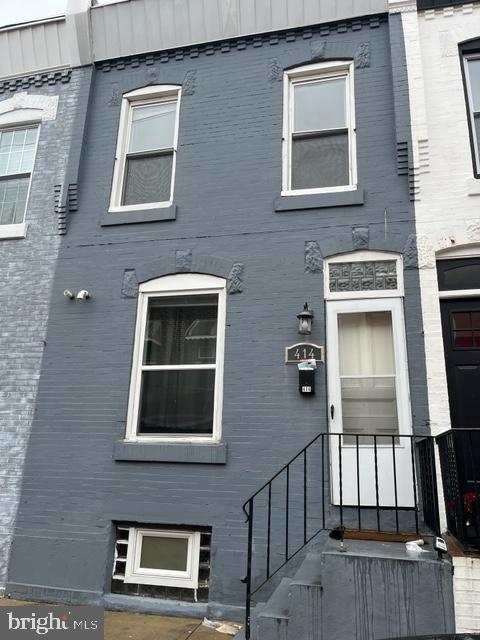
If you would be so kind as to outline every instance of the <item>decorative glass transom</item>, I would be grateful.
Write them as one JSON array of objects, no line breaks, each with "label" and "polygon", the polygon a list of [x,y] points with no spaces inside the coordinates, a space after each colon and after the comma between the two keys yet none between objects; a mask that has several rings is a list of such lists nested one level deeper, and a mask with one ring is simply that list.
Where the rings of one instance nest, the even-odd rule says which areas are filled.
[{"label": "decorative glass transom", "polygon": [[365,261],[353,262],[331,263],[329,266],[329,288],[330,292],[394,290],[398,289],[397,262],[394,260],[382,260],[380,261]]}]

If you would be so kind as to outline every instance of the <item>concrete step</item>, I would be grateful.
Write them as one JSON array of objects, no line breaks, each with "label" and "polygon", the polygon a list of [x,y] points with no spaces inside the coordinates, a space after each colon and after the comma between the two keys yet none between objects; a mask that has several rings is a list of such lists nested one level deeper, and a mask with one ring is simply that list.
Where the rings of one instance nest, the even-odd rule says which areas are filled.
[{"label": "concrete step", "polygon": [[252,616],[252,638],[260,640],[288,640],[288,629],[290,609],[290,590],[291,578],[283,578],[261,611],[256,615]]},{"label": "concrete step", "polygon": [[307,555],[295,575],[290,585],[290,619],[288,627],[288,640],[321,640],[321,601],[323,588],[321,577],[322,557],[320,553],[312,552]]}]

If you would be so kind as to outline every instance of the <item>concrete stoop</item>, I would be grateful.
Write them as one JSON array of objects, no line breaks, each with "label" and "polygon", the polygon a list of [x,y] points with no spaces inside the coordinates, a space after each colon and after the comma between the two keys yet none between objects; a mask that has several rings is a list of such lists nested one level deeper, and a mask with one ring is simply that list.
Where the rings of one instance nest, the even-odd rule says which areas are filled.
[{"label": "concrete stoop", "polygon": [[411,635],[450,633],[455,631],[452,567],[449,560],[439,561],[432,550],[418,555],[407,554],[404,544],[349,540],[345,554],[339,551],[337,542],[329,541],[322,552],[310,552],[292,578],[283,578],[266,604],[255,608],[252,615],[251,640],[344,640],[348,638],[366,638],[376,640]]}]

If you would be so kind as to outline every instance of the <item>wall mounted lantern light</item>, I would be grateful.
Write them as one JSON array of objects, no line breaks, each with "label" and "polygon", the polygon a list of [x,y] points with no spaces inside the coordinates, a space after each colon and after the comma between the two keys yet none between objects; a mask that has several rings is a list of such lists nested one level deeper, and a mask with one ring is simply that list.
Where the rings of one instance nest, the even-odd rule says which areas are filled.
[{"label": "wall mounted lantern light", "polygon": [[309,307],[307,302],[305,302],[303,310],[296,316],[299,320],[299,326],[298,333],[302,335],[310,335],[312,328],[312,323],[314,316],[313,311]]}]

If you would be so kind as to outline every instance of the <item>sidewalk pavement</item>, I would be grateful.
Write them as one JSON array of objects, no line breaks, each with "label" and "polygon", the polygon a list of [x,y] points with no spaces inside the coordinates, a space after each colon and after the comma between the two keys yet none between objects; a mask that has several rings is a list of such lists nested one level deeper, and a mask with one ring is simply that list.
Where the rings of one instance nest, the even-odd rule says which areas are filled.
[{"label": "sidewalk pavement", "polygon": [[[227,640],[233,637],[213,630],[202,625],[202,620],[193,618],[186,618],[137,614],[133,613],[105,611],[105,640]],[[44,604],[6,599],[0,599],[0,606],[17,606],[31,604]]]}]

